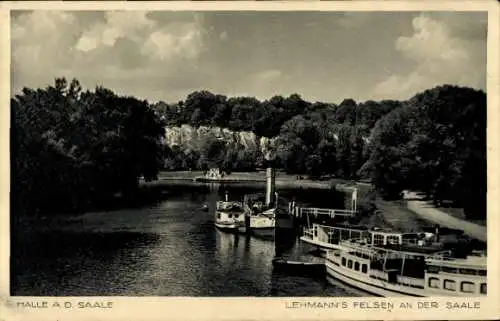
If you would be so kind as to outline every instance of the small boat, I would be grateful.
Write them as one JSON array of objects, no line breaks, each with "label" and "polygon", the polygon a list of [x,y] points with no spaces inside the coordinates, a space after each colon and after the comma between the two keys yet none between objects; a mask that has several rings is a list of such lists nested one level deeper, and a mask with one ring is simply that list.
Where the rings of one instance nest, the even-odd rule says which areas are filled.
[{"label": "small boat", "polygon": [[280,258],[275,258],[272,262],[275,271],[294,274],[312,276],[325,276],[326,269],[324,262],[305,262],[293,260],[288,260]]},{"label": "small boat", "polygon": [[223,172],[218,168],[212,168],[202,176],[197,176],[192,180],[195,182],[208,182],[206,183],[215,182],[220,182],[225,179],[224,178],[225,176]]},{"label": "small boat", "polygon": [[460,257],[455,256],[452,250],[447,250],[444,243],[439,242],[439,233],[431,239],[423,233],[409,233],[381,230],[372,230],[370,238],[363,240],[346,240],[339,243],[338,249],[328,251],[325,258],[326,271],[329,276],[368,293],[383,297],[404,296],[424,297],[431,296],[456,296],[460,297],[485,296],[487,292],[487,280],[486,257],[483,253],[470,252],[468,256]]},{"label": "small boat", "polygon": [[226,192],[224,201],[220,201],[216,202],[215,219],[215,226],[222,231],[229,232],[238,233],[246,231],[245,222],[245,215],[242,202],[233,201],[229,201],[227,192]]}]

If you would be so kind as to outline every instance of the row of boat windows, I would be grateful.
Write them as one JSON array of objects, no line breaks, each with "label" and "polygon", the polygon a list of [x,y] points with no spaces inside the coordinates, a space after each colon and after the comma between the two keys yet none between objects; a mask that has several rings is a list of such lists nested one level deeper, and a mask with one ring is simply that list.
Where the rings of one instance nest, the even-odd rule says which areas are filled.
[{"label": "row of boat windows", "polygon": [[343,257],[342,260],[342,264],[343,266],[347,266],[347,268],[352,269],[354,268],[355,271],[360,271],[360,267],[362,273],[367,273],[367,264],[360,264],[359,262],[351,260],[352,259],[347,260],[347,259]]},{"label": "row of boat windows", "polygon": [[[220,219],[221,218],[221,214],[219,214],[221,213],[217,214],[217,219]],[[228,218],[233,218],[233,214],[228,214]],[[239,216],[239,214],[234,214],[234,218],[238,218]]]},{"label": "row of boat windows", "polygon": [[436,266],[428,266],[428,273],[439,273],[440,271],[448,273],[460,274],[469,275],[475,275],[484,276],[488,275],[486,270],[482,270],[463,268],[440,267]]},{"label": "row of boat windows", "polygon": [[[378,245],[383,245],[384,243],[384,235],[380,235],[376,234],[373,237],[373,244]],[[400,238],[397,236],[387,236],[386,239],[388,244],[399,244],[400,242]]]},{"label": "row of boat windows", "polygon": [[[476,284],[472,282],[466,281],[462,281],[460,284],[460,291],[464,293],[475,293],[476,289]],[[457,281],[445,279],[443,282],[443,289],[450,291],[457,291]],[[428,283],[429,287],[439,289],[441,285],[440,278],[429,278]],[[481,283],[480,288],[480,294],[487,294],[487,283]]]}]

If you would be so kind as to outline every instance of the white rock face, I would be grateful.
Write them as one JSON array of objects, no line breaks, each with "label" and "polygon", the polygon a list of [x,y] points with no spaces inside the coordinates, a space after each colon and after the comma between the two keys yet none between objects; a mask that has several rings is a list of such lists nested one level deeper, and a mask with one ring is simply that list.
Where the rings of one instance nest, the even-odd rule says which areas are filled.
[{"label": "white rock face", "polygon": [[[195,128],[189,125],[182,125],[179,127],[165,127],[166,133],[162,143],[170,147],[178,146],[184,149],[200,149],[207,139],[214,138],[222,140],[229,144],[240,144],[249,150],[258,150],[272,158],[274,156],[277,150],[276,142],[277,138],[258,137],[252,132],[235,132],[226,128],[202,126],[197,128]],[[367,145],[370,141],[370,137],[363,137],[363,139]],[[334,133],[334,138],[338,141],[338,135]]]},{"label": "white rock face", "polygon": [[252,132],[234,132],[226,128],[200,126],[199,128],[194,128],[189,125],[183,125],[179,127],[166,127],[165,130],[166,131],[163,143],[170,147],[174,146],[178,146],[182,148],[187,148],[196,149],[200,148],[207,138],[214,138],[222,140],[230,144],[240,144],[249,150],[259,150],[263,152],[268,150],[275,140],[274,138],[270,139],[265,137],[258,137]]}]

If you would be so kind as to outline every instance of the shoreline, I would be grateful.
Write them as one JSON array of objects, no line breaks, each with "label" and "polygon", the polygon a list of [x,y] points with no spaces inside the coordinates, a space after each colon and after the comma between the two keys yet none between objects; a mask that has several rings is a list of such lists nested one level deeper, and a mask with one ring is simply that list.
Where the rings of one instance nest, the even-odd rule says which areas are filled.
[{"label": "shoreline", "polygon": [[[203,175],[203,171],[173,171],[171,172],[161,172],[158,176],[158,180],[150,182],[140,182],[146,185],[168,185],[192,183],[187,185],[228,184],[243,185],[247,184],[258,185],[265,185],[266,181],[266,175],[265,171],[253,172],[234,172],[222,178],[214,180],[202,179]],[[335,188],[336,185],[347,184],[347,180],[336,178],[331,178],[320,180],[314,180],[307,178],[298,179],[299,175],[293,175],[277,172],[276,175],[276,186],[283,188],[307,188],[328,189]],[[201,178],[197,182],[195,178]]]}]

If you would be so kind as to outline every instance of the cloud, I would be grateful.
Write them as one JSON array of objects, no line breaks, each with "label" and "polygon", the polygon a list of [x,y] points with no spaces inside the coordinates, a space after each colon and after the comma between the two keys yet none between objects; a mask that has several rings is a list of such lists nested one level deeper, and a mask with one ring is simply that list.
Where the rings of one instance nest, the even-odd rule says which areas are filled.
[{"label": "cloud", "polygon": [[224,31],[220,33],[219,38],[222,42],[223,41],[227,39],[228,35],[227,31]]},{"label": "cloud", "polygon": [[61,33],[60,30],[71,30],[79,23],[74,15],[70,13],[59,11],[33,11],[35,12],[25,13],[20,15],[13,21],[11,30],[12,52],[12,58],[14,67],[18,69],[32,71],[45,66],[52,66],[56,64],[63,64],[68,62],[67,56],[75,39],[75,34],[70,32]]},{"label": "cloud", "polygon": [[[192,74],[191,69],[198,67],[196,62],[204,48],[204,32],[201,19],[196,14],[178,15],[163,15],[161,19],[155,19],[148,12],[130,11],[93,12],[46,11],[29,11],[12,17],[12,67],[13,93],[25,86],[41,86],[52,83],[55,77],[77,78],[91,87],[100,84],[116,89],[130,88],[132,86],[123,82],[135,82],[134,76],[140,75],[145,83],[150,77],[161,86],[168,86],[173,77],[161,77],[172,72],[183,74]],[[145,91],[138,87],[136,91]],[[136,94],[134,90],[128,94]]]},{"label": "cloud", "polygon": [[177,22],[168,24],[160,27],[158,22],[148,17],[147,12],[129,11],[123,11],[121,12],[106,12],[105,22],[96,25],[90,29],[84,32],[76,44],[76,48],[81,51],[86,52],[93,50],[101,46],[113,47],[119,39],[125,38],[134,41],[141,49],[141,55],[149,58],[163,61],[172,59],[181,56],[185,58],[196,58],[200,52],[202,47],[202,32],[196,20],[182,23]]},{"label": "cloud", "polygon": [[282,73],[280,70],[273,69],[264,71],[258,73],[254,76],[256,81],[260,81],[267,82],[277,81],[281,76],[282,78]]},{"label": "cloud", "polygon": [[412,20],[413,32],[412,36],[401,36],[395,42],[395,48],[400,54],[414,62],[414,67],[410,72],[391,75],[376,86],[374,91],[376,96],[385,98],[389,96],[393,98],[406,99],[420,91],[442,84],[453,84],[485,89],[486,47],[486,37],[473,38],[469,37],[463,37],[454,29],[460,25],[455,23],[460,17],[454,16],[452,21],[448,19],[439,19],[422,14]]}]

